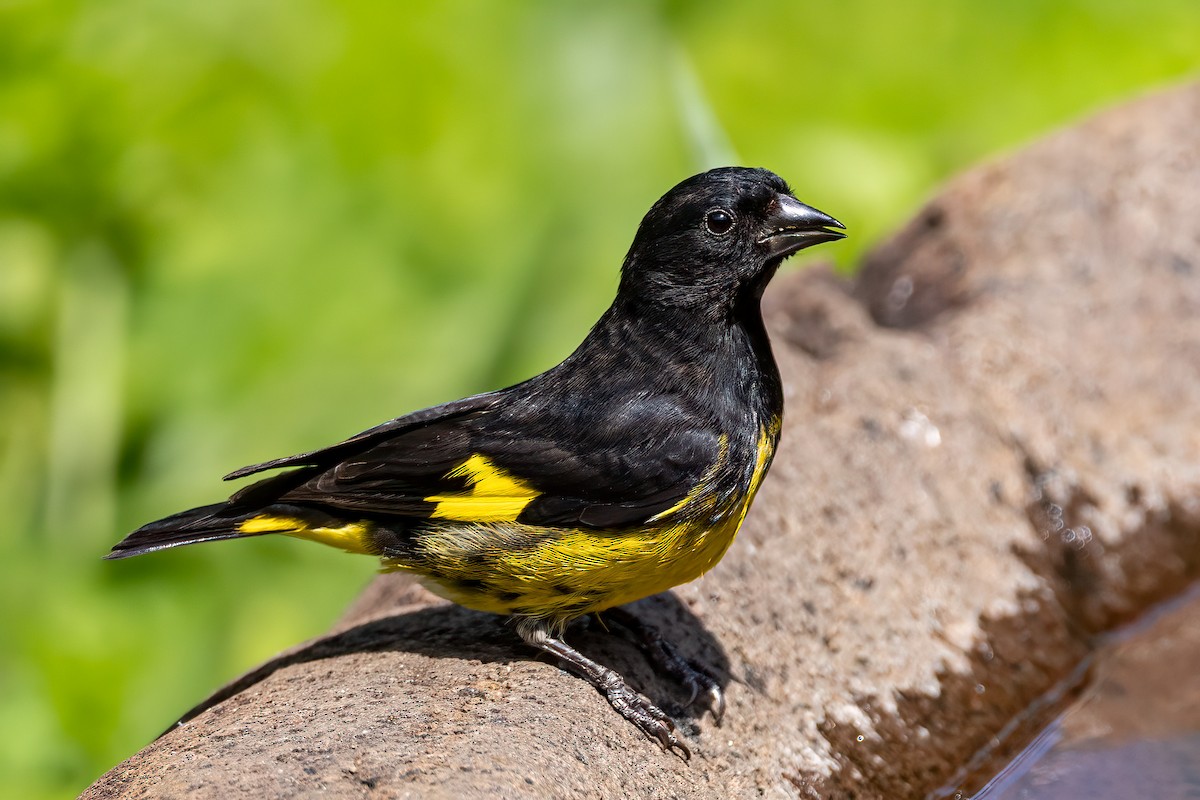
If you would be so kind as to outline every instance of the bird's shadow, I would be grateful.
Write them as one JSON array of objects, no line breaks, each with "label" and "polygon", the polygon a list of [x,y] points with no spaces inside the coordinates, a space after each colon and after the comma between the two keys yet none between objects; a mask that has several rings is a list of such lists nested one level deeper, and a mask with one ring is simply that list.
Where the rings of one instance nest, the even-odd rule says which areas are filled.
[{"label": "bird's shadow", "polygon": [[[409,652],[432,657],[453,657],[491,663],[551,660],[523,643],[504,618],[447,604],[373,619],[322,637],[281,654],[222,687],[187,712],[160,736],[191,720],[211,708],[243,692],[285,667],[363,652]],[[707,709],[700,703],[689,703],[690,691],[656,672],[625,629],[588,617],[569,626],[564,637],[580,652],[620,673],[629,683],[675,719],[693,724]],[[717,639],[673,592],[666,592],[623,607],[657,630],[685,658],[716,681],[723,691],[732,679],[728,657]]]}]

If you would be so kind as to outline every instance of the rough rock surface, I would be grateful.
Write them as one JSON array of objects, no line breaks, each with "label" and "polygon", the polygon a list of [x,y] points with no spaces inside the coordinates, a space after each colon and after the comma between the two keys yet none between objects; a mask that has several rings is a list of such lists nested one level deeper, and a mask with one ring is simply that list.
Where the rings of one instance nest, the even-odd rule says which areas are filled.
[{"label": "rough rock surface", "polygon": [[682,689],[656,678],[632,645],[593,626],[570,635],[573,644],[623,672],[632,683],[675,714],[695,754],[690,764],[663,752],[615,714],[595,690],[527,651],[496,618],[446,606],[395,576],[380,579],[331,635],[287,653],[203,704],[194,717],[102,777],[84,797],[747,797],[919,797],[960,780],[956,773],[1047,691],[1069,679],[1095,635],[1179,590],[1200,571],[1200,224],[1200,87],[1192,86],[1133,102],[955,180],[904,230],[873,253],[853,286],[819,269],[780,278],[764,301],[789,404],[782,448],[742,533],[723,562],[703,579],[634,607],[725,683],[730,706],[723,725],[684,707]]}]

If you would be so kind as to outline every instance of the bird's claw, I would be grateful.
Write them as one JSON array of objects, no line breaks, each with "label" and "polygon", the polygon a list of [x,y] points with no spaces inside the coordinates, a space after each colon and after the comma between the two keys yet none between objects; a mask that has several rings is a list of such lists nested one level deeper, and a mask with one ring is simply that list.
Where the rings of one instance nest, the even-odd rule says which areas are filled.
[{"label": "bird's claw", "polygon": [[607,692],[607,696],[614,709],[638,728],[644,735],[656,741],[668,752],[677,752],[684,761],[690,761],[691,751],[676,734],[675,724],[663,711],[627,686],[623,684]]},{"label": "bird's claw", "polygon": [[708,699],[708,707],[712,712],[715,723],[719,725],[726,709],[724,694],[719,683],[703,668],[684,656],[653,627],[643,622],[635,615],[622,607],[606,611],[623,626],[636,635],[641,649],[657,672],[674,680],[691,693],[685,707],[691,707],[703,693]]},{"label": "bird's claw", "polygon": [[684,685],[691,691],[691,696],[684,705],[689,707],[695,704],[697,699],[701,699],[701,692],[707,699],[708,710],[713,712],[713,722],[720,726],[722,720],[725,716],[725,692],[721,692],[721,687],[707,675],[696,669],[695,678],[683,678]]}]

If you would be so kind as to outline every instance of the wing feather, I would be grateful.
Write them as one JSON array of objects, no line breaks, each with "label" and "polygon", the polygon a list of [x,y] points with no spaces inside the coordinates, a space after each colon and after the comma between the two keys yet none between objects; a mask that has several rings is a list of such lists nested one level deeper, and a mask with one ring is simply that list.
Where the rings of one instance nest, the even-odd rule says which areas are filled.
[{"label": "wing feather", "polygon": [[[685,501],[722,452],[718,435],[701,425],[681,424],[681,414],[630,413],[628,407],[604,423],[533,414],[524,406],[519,420],[492,393],[394,420],[329,448],[248,467],[231,474],[238,477],[277,467],[300,467],[249,486],[233,497],[248,502],[287,502],[376,517],[410,517],[476,523],[512,521],[535,525],[608,529],[641,524]],[[652,410],[663,410],[659,400]]]}]

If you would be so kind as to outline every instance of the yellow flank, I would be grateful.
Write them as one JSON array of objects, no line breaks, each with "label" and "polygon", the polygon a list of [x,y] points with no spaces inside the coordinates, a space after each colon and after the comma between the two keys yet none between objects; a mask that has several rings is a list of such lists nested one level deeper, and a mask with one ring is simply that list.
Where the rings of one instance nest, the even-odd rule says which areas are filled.
[{"label": "yellow flank", "polygon": [[760,433],[756,447],[756,461],[748,492],[747,502],[742,512],[744,516],[765,475],[774,454],[781,428],[782,420],[778,417],[774,417],[766,428],[760,429]]},{"label": "yellow flank", "polygon": [[369,555],[378,554],[371,548],[368,526],[363,523],[349,523],[336,527],[309,527],[303,521],[293,518],[265,515],[260,515],[244,521],[238,528],[240,533],[253,534],[278,533],[338,548],[350,553]]},{"label": "yellow flank", "polygon": [[779,433],[778,419],[760,430],[754,466],[743,492],[725,501],[710,489],[697,491],[689,504],[683,504],[658,515],[639,530],[548,529],[505,521],[495,524],[457,524],[450,522],[423,532],[423,558],[419,565],[385,558],[383,568],[413,571],[431,590],[459,604],[482,611],[545,618],[561,624],[583,614],[631,602],[694,579],[715,566],[731,544],[767,471]]},{"label": "yellow flank", "polygon": [[447,474],[446,478],[466,478],[469,488],[467,492],[432,495],[423,499],[427,502],[437,504],[431,515],[434,519],[446,519],[467,522],[490,522],[515,521],[522,511],[539,494],[532,487],[495,466],[484,456],[476,454]]}]

